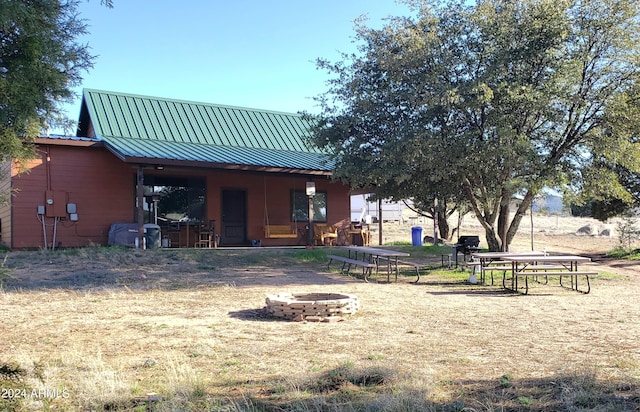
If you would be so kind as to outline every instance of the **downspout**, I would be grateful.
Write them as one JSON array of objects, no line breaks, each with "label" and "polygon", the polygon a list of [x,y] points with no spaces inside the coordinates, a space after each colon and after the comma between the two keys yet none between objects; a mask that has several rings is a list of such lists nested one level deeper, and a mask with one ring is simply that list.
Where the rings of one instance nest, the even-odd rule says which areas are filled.
[{"label": "downspout", "polygon": [[[52,190],[51,175],[51,169],[50,165],[51,161],[50,154],[50,147],[45,145],[44,155],[46,187],[47,192],[48,191]],[[46,213],[44,213],[40,216],[39,216],[42,221],[43,234],[44,246],[44,250],[48,250],[48,246],[46,224]],[[55,242],[55,224],[54,227],[54,237],[53,242]],[[52,250],[54,246],[52,242]]]},{"label": "downspout", "polygon": [[59,219],[58,217],[54,217],[53,235],[52,242],[51,251],[53,251],[55,250],[57,231],[57,223]]},{"label": "downspout", "polygon": [[44,250],[47,250],[48,248],[47,240],[46,227],[45,220],[45,216],[44,214],[38,217],[41,219],[43,232],[44,242]]},{"label": "downspout", "polygon": [[51,166],[50,147],[46,146],[45,152],[46,158],[45,156],[46,174],[47,186],[47,190],[51,191],[52,189],[51,170]]}]

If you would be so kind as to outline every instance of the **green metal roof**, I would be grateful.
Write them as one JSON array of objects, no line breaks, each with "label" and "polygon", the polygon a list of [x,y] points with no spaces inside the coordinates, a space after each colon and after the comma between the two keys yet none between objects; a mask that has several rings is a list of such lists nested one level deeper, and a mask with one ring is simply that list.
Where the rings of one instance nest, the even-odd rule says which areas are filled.
[{"label": "green metal roof", "polygon": [[301,115],[244,108],[85,89],[81,111],[79,135],[94,135],[104,141],[106,147],[123,160],[132,162],[183,163],[207,167],[270,169],[327,172],[332,168],[323,152],[306,145],[304,139],[310,126]]}]

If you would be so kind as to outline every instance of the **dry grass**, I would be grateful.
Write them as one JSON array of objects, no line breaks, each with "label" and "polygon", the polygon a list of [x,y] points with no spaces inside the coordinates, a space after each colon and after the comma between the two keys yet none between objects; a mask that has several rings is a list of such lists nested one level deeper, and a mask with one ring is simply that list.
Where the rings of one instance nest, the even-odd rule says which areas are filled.
[{"label": "dry grass", "polygon": [[[14,279],[6,279],[0,298],[0,389],[24,389],[17,400],[0,399],[0,410],[65,410],[386,411],[545,411],[627,411],[640,410],[640,284],[634,268],[597,267],[607,275],[594,281],[591,294],[585,295],[552,286],[535,286],[529,297],[505,293],[499,287],[467,285],[465,273],[433,270],[416,285],[412,276],[401,277],[399,283],[368,283],[327,270],[322,258],[324,251],[284,250],[177,250],[145,251],[98,248],[46,253],[37,251],[9,253],[7,264]],[[276,292],[344,292],[359,296],[361,312],[339,323],[286,322],[264,316],[265,297]],[[439,262],[439,258],[415,251],[416,259]],[[573,238],[565,236],[559,243],[567,246]]]}]

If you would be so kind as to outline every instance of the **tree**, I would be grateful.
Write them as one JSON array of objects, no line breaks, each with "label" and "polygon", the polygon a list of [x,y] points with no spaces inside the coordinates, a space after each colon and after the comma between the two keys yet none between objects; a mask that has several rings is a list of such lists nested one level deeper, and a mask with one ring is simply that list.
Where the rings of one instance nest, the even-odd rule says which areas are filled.
[{"label": "tree", "polygon": [[[87,26],[84,20],[80,19],[77,11],[79,0],[40,0],[28,1],[0,0],[0,156],[2,161],[14,159],[23,160],[34,156],[33,141],[47,125],[68,124],[68,120],[61,115],[61,105],[74,100],[72,88],[80,84],[82,73],[92,67],[94,58],[89,52],[89,46],[77,43],[78,37],[87,33]],[[111,1],[102,1],[106,6],[111,7]]]},{"label": "tree", "polygon": [[[384,196],[405,195],[419,187],[437,197],[463,196],[484,229],[490,250],[506,250],[536,195],[546,186],[576,191],[626,192],[618,179],[595,186],[599,162],[621,163],[637,172],[639,149],[635,139],[640,121],[635,105],[639,81],[638,2],[631,0],[511,0],[484,0],[474,4],[464,1],[437,1],[416,9],[416,17],[394,17],[381,29],[370,29],[360,21],[355,29],[360,50],[336,63],[318,59],[318,67],[333,74],[328,91],[317,98],[322,108],[310,140],[328,152],[335,162],[335,175],[355,186],[372,186]],[[521,198],[512,217],[509,209],[516,194]]]},{"label": "tree", "polygon": [[624,249],[631,251],[631,247],[638,238],[639,232],[637,224],[637,219],[633,216],[629,214],[624,214],[620,222],[618,223],[617,228],[619,235],[620,246]]}]

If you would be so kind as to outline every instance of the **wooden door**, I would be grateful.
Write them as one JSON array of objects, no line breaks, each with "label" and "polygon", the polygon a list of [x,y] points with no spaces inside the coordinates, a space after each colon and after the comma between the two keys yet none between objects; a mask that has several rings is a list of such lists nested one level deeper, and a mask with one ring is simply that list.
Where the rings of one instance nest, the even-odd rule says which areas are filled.
[{"label": "wooden door", "polygon": [[246,190],[222,190],[222,211],[221,242],[222,246],[231,245],[244,245],[247,243],[246,230],[246,212],[247,208],[246,201]]}]

